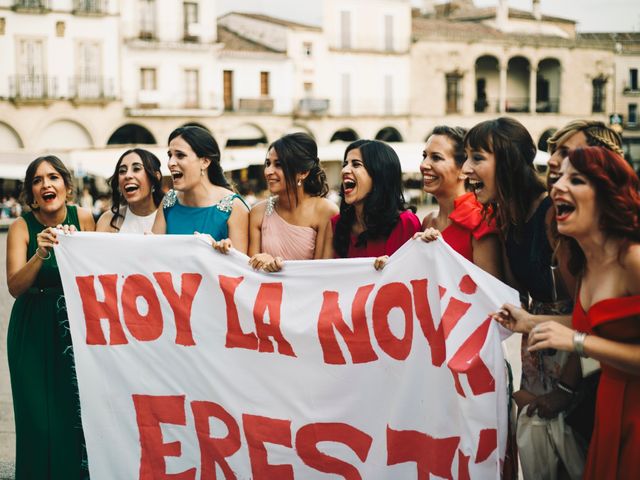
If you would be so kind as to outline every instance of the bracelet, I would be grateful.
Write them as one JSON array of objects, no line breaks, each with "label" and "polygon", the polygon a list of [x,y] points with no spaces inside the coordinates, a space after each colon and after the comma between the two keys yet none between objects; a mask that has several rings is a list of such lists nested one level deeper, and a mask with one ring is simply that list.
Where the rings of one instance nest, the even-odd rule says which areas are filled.
[{"label": "bracelet", "polygon": [[563,382],[559,381],[556,383],[556,387],[560,390],[572,396],[575,395],[576,392],[566,384]]},{"label": "bracelet", "polygon": [[45,261],[51,258],[51,251],[49,251],[47,256],[45,257],[41,256],[39,253],[39,248],[41,247],[37,247],[35,252],[36,256],[44,261]]},{"label": "bracelet", "polygon": [[587,356],[584,349],[584,343],[585,339],[588,334],[584,332],[575,331],[573,335],[573,344],[575,352],[581,357],[588,358],[588,354]]}]

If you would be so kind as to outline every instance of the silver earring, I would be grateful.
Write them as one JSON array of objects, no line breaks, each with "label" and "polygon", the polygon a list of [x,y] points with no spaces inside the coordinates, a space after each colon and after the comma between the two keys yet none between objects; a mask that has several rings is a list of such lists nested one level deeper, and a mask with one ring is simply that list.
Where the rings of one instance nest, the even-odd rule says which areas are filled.
[{"label": "silver earring", "polygon": [[301,180],[299,178],[298,180],[297,185],[299,188],[302,184]]}]

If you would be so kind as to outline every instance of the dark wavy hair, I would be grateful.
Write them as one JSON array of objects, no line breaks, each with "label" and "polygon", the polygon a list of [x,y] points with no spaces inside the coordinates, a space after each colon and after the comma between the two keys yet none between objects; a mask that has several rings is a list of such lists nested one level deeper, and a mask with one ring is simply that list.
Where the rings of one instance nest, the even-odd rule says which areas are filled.
[{"label": "dark wavy hair", "polygon": [[[365,229],[358,237],[356,245],[365,245],[368,241],[387,237],[396,225],[401,212],[408,208],[402,192],[402,174],[400,161],[395,151],[388,145],[383,142],[375,140],[358,140],[347,146],[344,157],[345,163],[348,154],[351,150],[359,149],[362,156],[364,167],[372,180],[372,188],[364,201],[364,217]],[[339,257],[347,257],[350,241],[352,228],[356,220],[355,206],[345,203],[344,198],[344,191],[341,187],[340,217],[336,224],[333,242],[334,250]]]},{"label": "dark wavy hair", "polygon": [[180,137],[186,141],[199,158],[208,158],[210,163],[207,169],[207,175],[212,184],[231,189],[232,187],[225,176],[220,163],[220,150],[216,141],[208,131],[201,127],[189,125],[177,128],[169,135],[168,144],[176,137]]},{"label": "dark wavy hair", "polygon": [[268,151],[274,149],[276,153],[285,177],[286,194],[289,198],[293,190],[297,204],[296,174],[300,173],[309,172],[303,183],[304,192],[312,196],[325,197],[329,190],[325,172],[320,165],[317,144],[311,136],[305,133],[299,132],[283,136],[269,146]]},{"label": "dark wavy hair", "polygon": [[453,153],[455,162],[458,168],[462,168],[462,167],[466,160],[464,139],[467,131],[464,127],[451,127],[443,125],[435,126],[429,137],[436,135],[441,135],[447,137],[450,141],[453,148]]},{"label": "dark wavy hair", "polygon": [[[593,186],[596,194],[596,202],[600,211],[600,216],[597,220],[599,229],[608,237],[615,238],[621,240],[620,257],[624,254],[631,242],[640,242],[640,182],[636,173],[623,157],[606,148],[600,147],[588,147],[572,150],[569,154],[569,161],[573,167],[588,179]],[[569,270],[573,275],[577,275],[584,270],[586,260],[583,252],[574,238],[561,235],[561,240],[568,243],[569,249]]]},{"label": "dark wavy hair", "polygon": [[119,230],[118,223],[118,219],[124,217],[120,212],[121,207],[126,205],[126,201],[123,196],[119,188],[119,175],[118,171],[124,157],[132,153],[137,154],[141,160],[147,177],[151,186],[151,193],[155,207],[158,207],[163,197],[162,186],[162,175],[158,178],[157,173],[160,173],[161,164],[159,159],[152,153],[146,150],[138,148],[133,148],[124,152],[117,161],[113,175],[108,180],[111,191],[111,207],[110,209],[113,214],[110,224],[114,229]]},{"label": "dark wavy hair", "polygon": [[533,165],[533,161],[537,152],[536,146],[531,136],[525,127],[517,120],[507,117],[501,117],[494,120],[485,121],[476,125],[467,132],[464,140],[465,148],[474,151],[483,150],[494,155],[496,167],[495,175],[496,197],[494,204],[482,206],[486,216],[496,218],[497,224],[503,236],[507,236],[512,228],[515,235],[519,237],[530,212],[531,206],[546,189],[544,185],[537,175]]},{"label": "dark wavy hair", "polygon": [[34,210],[40,207],[34,206],[33,185],[35,174],[39,166],[44,162],[48,163],[59,173],[63,180],[67,191],[67,200],[72,200],[74,185],[71,173],[58,157],[51,155],[38,157],[28,165],[25,175],[25,177],[19,197],[21,202],[29,207]]}]

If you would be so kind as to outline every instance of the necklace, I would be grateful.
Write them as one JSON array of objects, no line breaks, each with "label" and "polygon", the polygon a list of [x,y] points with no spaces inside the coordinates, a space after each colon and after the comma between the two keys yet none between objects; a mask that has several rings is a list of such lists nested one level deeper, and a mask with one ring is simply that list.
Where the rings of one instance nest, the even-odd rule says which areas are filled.
[{"label": "necklace", "polygon": [[49,222],[45,221],[45,218],[40,212],[34,211],[34,214],[39,222],[40,223],[46,227],[55,227],[60,224],[66,219],[67,215],[67,208],[66,204],[64,205],[63,214],[60,220],[60,221]]}]

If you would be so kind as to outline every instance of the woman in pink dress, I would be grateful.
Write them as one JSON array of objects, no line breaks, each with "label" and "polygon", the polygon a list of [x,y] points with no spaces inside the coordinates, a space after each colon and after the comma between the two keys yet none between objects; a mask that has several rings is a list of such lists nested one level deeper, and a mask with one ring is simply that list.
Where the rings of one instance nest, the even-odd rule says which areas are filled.
[{"label": "woman in pink dress", "polygon": [[569,269],[581,279],[571,325],[562,324],[564,317],[548,317],[544,321],[521,310],[512,309],[498,317],[498,321],[512,330],[529,332],[529,350],[534,351],[550,348],[568,351],[600,361],[602,372],[597,396],[595,426],[589,449],[584,479],[640,478],[640,352],[640,200],[638,176],[621,156],[601,147],[589,147],[571,151],[562,164],[561,177],[553,187],[552,193],[559,233],[568,245],[570,253]]},{"label": "woman in pink dress", "polygon": [[330,218],[338,212],[337,206],[325,198],[329,190],[324,172],[319,162],[316,142],[306,133],[293,133],[280,138],[269,147],[265,163],[264,175],[270,194],[269,199],[259,203],[252,208],[250,215],[249,263],[254,268],[269,271],[277,271],[281,269],[283,260],[305,260],[322,258],[324,251],[325,229],[328,228]]},{"label": "woman in pink dress", "polygon": [[[375,140],[359,140],[352,143],[347,147],[343,164],[340,214],[331,219],[332,228],[328,233],[334,235],[326,243],[329,250],[325,257],[349,258],[362,257],[379,257],[390,256],[420,229],[420,222],[414,213],[407,208],[402,191],[402,174],[399,158],[393,149],[385,143]],[[376,269],[380,266],[376,261]]]}]

